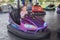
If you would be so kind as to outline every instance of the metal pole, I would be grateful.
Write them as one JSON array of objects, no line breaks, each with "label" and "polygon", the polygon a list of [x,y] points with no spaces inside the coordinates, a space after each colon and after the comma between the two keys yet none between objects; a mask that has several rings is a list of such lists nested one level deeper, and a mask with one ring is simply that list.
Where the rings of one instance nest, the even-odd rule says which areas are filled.
[{"label": "metal pole", "polygon": [[[18,9],[20,8],[20,1],[19,0],[17,1],[17,7],[18,7]],[[19,11],[19,10],[18,10]]]},{"label": "metal pole", "polygon": [[37,0],[36,0],[36,4],[37,2]]},{"label": "metal pole", "polygon": [[20,19],[21,18],[20,11],[21,11],[20,6],[20,0],[17,0],[17,6],[18,8],[17,13],[18,15],[17,14],[18,17],[16,18]]}]

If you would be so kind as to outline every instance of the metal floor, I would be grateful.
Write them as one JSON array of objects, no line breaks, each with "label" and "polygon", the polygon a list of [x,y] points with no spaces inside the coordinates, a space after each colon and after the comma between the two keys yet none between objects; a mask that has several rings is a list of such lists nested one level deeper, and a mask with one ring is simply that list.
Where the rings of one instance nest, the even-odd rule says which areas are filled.
[{"label": "metal floor", "polygon": [[[42,39],[45,40],[60,40],[60,39],[57,38],[57,34],[56,31],[59,27],[60,29],[60,15],[57,15],[57,13],[53,11],[46,11],[47,15],[45,15],[44,20],[47,22],[48,26],[48,27],[51,31],[51,35],[50,39]],[[26,40],[15,36],[12,34],[7,32],[7,25],[9,24],[8,21],[8,15],[9,17],[8,13],[4,14],[0,14],[0,40]]]}]

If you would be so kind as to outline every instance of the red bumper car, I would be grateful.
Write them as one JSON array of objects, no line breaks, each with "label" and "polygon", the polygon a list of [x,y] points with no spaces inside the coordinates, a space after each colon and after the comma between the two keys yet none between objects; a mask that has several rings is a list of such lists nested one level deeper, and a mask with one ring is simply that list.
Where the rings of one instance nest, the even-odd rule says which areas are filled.
[{"label": "red bumper car", "polygon": [[42,15],[45,15],[46,13],[40,5],[35,5],[33,6],[32,7],[32,11],[34,14],[35,15],[40,15],[38,16]]}]

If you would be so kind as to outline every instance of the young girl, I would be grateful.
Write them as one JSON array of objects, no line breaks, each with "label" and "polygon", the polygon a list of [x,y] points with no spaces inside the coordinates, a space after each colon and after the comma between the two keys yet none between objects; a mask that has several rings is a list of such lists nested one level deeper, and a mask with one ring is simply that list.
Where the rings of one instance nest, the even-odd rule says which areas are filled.
[{"label": "young girl", "polygon": [[27,8],[26,6],[23,6],[20,14],[22,19],[23,17],[24,19],[24,17],[27,13],[28,15]]}]

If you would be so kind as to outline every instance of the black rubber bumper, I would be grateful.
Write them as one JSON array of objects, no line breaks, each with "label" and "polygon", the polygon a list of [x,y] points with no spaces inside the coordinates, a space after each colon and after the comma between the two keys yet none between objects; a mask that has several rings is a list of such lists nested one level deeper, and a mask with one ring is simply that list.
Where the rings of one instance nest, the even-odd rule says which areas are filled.
[{"label": "black rubber bumper", "polygon": [[38,16],[42,16],[46,15],[46,12],[43,12],[39,13],[35,12],[34,15]]},{"label": "black rubber bumper", "polygon": [[3,13],[10,13],[8,12],[4,12],[0,11],[1,15]]},{"label": "black rubber bumper", "polygon": [[47,11],[55,11],[55,7],[54,9],[44,9]]},{"label": "black rubber bumper", "polygon": [[51,35],[50,30],[47,29],[47,31],[36,33],[37,34],[26,33],[22,31],[20,31],[16,29],[10,25],[7,26],[9,32],[13,33],[14,34],[19,37],[27,39],[39,39],[46,38],[50,38],[50,33]]}]

